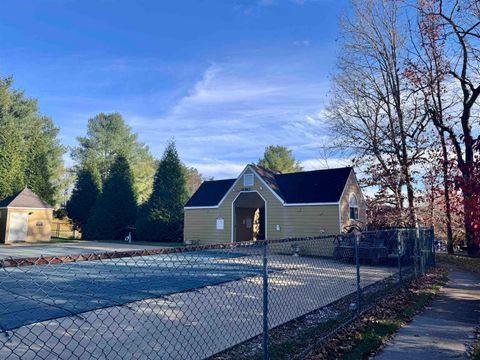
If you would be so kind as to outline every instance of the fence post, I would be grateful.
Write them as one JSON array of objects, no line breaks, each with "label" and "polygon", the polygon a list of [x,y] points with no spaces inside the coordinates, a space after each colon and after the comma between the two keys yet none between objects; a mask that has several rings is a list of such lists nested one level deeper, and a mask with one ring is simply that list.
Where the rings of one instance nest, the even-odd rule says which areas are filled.
[{"label": "fence post", "polygon": [[356,268],[356,275],[357,295],[357,312],[358,316],[360,314],[361,304],[361,294],[360,273],[360,266],[359,247],[361,234],[356,234],[355,241],[355,248]]},{"label": "fence post", "polygon": [[414,277],[417,278],[418,278],[419,266],[419,229],[417,228],[415,229],[414,230]]},{"label": "fence post", "polygon": [[433,224],[430,230],[430,250],[432,253],[432,266],[435,267],[436,267],[436,257],[435,238],[435,234],[434,227]]},{"label": "fence post", "polygon": [[399,229],[396,230],[397,234],[397,250],[398,264],[399,280],[400,284],[403,280],[402,277],[402,271],[401,260],[402,256],[401,252],[402,248],[401,230]]},{"label": "fence post", "polygon": [[263,340],[262,344],[263,354],[263,360],[269,360],[268,341],[269,334],[268,313],[268,256],[267,258],[268,244],[265,240],[263,247],[263,307]]},{"label": "fence post", "polygon": [[419,248],[420,254],[420,260],[421,270],[421,274],[424,275],[426,271],[426,249],[427,235],[429,235],[429,233],[425,228],[422,232],[421,240],[420,245],[420,250]]}]

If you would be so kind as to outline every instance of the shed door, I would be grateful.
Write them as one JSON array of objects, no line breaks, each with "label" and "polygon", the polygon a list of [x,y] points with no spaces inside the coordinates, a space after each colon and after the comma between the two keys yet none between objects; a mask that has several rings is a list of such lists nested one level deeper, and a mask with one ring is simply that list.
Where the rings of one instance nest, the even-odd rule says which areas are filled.
[{"label": "shed door", "polygon": [[27,240],[28,222],[28,213],[24,212],[13,212],[10,214],[9,231],[9,242],[25,241]]}]

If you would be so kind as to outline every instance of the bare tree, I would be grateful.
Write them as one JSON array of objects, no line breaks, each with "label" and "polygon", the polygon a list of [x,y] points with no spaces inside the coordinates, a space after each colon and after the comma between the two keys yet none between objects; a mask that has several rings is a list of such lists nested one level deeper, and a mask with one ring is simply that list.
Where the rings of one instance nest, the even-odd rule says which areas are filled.
[{"label": "bare tree", "polygon": [[[431,123],[436,124],[442,124],[448,122],[449,112],[455,105],[458,100],[456,96],[444,96],[448,91],[448,80],[446,76],[449,68],[446,52],[446,33],[440,17],[431,14],[437,5],[435,0],[422,0],[417,3],[417,20],[410,30],[412,58],[407,61],[406,77],[411,81],[412,91],[417,91],[421,94],[424,104],[424,111]],[[447,240],[447,249],[449,253],[454,253],[453,244],[452,214],[450,194],[451,190],[452,178],[450,168],[449,150],[447,144],[447,133],[442,127],[434,126],[438,141],[433,136],[431,145],[433,154],[440,153],[440,160],[436,162],[431,172],[435,173],[435,166],[441,166],[442,182],[445,211],[445,220]],[[431,179],[432,174],[424,174],[424,177]]]},{"label": "bare tree", "polygon": [[408,80],[404,77],[407,39],[406,22],[400,16],[399,2],[390,0],[353,1],[354,17],[342,22],[342,50],[339,60],[339,71],[335,78],[329,115],[333,130],[338,134],[340,146],[349,147],[370,164],[372,170],[375,170],[371,180],[382,189],[389,189],[394,196],[396,209],[402,209],[405,189],[408,206],[407,226],[417,226],[415,203],[413,167],[421,159],[426,146],[423,136],[427,120],[420,110],[420,105],[416,93],[407,86]]},{"label": "bare tree", "polygon": [[475,230],[476,215],[474,206],[477,201],[476,187],[474,174],[475,164],[475,150],[478,146],[479,137],[474,135],[474,126],[479,126],[478,118],[473,111],[478,104],[480,93],[480,2],[476,0],[458,0],[445,2],[441,0],[423,0],[418,8],[421,17],[435,24],[435,31],[440,34],[434,39],[428,39],[430,50],[442,42],[442,54],[438,55],[438,59],[444,60],[446,64],[438,64],[438,72],[432,79],[438,82],[445,78],[452,86],[447,90],[437,91],[437,96],[441,98],[455,97],[460,92],[459,106],[451,107],[448,117],[442,112],[439,101],[435,104],[432,97],[428,110],[435,125],[441,135],[447,134],[452,143],[456,156],[456,160],[461,179],[458,184],[463,193],[465,236],[469,255],[479,254],[479,235]]}]

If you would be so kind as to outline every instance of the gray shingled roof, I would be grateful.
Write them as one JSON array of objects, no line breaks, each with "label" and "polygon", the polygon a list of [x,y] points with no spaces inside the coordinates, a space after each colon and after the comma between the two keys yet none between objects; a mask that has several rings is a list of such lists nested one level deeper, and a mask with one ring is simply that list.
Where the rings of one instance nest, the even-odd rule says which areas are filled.
[{"label": "gray shingled roof", "polygon": [[23,190],[15,194],[0,201],[0,208],[10,207],[19,208],[30,208],[49,209],[54,208],[43,200],[36,194],[28,188],[24,188]]}]

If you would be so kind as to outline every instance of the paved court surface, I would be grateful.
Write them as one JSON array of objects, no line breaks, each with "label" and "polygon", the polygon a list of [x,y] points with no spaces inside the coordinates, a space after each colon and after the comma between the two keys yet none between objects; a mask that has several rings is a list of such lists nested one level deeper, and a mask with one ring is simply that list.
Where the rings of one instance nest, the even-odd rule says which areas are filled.
[{"label": "paved court surface", "polygon": [[[163,258],[159,255],[129,259],[115,259],[115,264],[102,260],[103,267],[89,262],[77,263],[75,269],[65,265],[62,272],[52,268],[39,273],[29,266],[19,272],[11,272],[1,278],[18,279],[10,283],[3,282],[0,286],[12,301],[28,301],[18,308],[26,309],[33,304],[44,309],[36,311],[32,306],[27,312],[32,316],[25,315],[18,309],[18,318],[34,322],[0,334],[0,359],[202,359],[262,333],[262,280],[260,274],[262,259],[260,254],[244,254],[232,252],[206,251],[201,253],[181,254],[176,260]],[[282,324],[340,299],[356,290],[355,266],[326,259],[275,255],[269,260],[270,328]],[[362,286],[367,286],[392,275],[396,269],[362,266]],[[4,326],[11,327],[15,317],[6,312],[3,306]],[[50,317],[57,315],[62,317],[37,322],[45,312]],[[74,315],[54,313],[73,310],[87,310]],[[113,300],[124,305],[112,305]]]},{"label": "paved court surface", "polygon": [[139,257],[110,259],[98,261],[87,261],[57,265],[33,266],[0,269],[0,330],[8,330],[24,325],[64,316],[74,315],[90,310],[133,302],[144,299],[160,297],[169,294],[193,290],[204,286],[217,284],[259,274],[262,269],[258,266],[222,261],[226,259],[241,256],[243,254],[209,251],[207,252],[191,252],[182,254],[143,256]]},{"label": "paved court surface", "polygon": [[78,242],[64,243],[27,244],[0,245],[0,259],[11,258],[25,258],[45,256],[55,256],[76,255],[117,251],[127,251],[163,248],[162,246],[152,246],[117,243],[111,243],[92,241],[76,241]]}]

